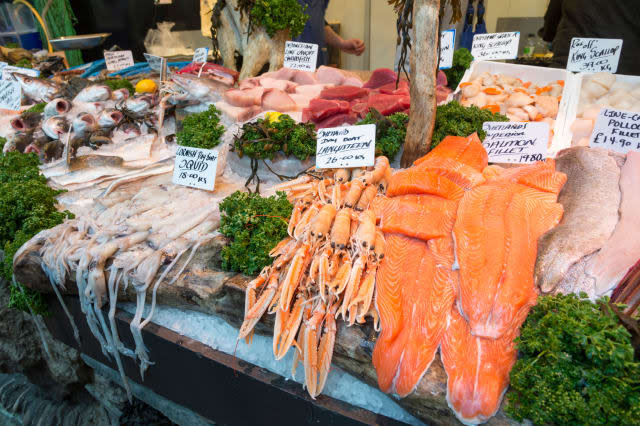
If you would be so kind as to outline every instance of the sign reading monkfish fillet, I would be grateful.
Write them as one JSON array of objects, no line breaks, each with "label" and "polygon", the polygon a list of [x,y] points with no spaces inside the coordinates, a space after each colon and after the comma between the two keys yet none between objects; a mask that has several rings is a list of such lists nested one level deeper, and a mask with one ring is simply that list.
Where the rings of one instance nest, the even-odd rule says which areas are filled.
[{"label": "sign reading monkfish fillet", "polygon": [[218,155],[218,151],[191,147],[179,146],[176,153],[173,177],[173,183],[194,188],[212,191],[215,185]]},{"label": "sign reading monkfish fillet", "polygon": [[376,124],[363,125],[320,129],[317,132],[316,168],[347,168],[374,166],[375,154]]},{"label": "sign reading monkfish fillet", "polygon": [[543,161],[547,156],[547,149],[549,138],[549,124],[542,122],[484,122],[483,129],[486,133],[483,145],[487,152],[489,157],[489,162],[496,163],[517,163],[522,164],[533,163],[537,161]]},{"label": "sign reading monkfish fillet", "polygon": [[318,51],[318,44],[303,43],[290,41],[286,41],[284,57],[284,67],[287,68],[308,71],[315,71],[316,67]]}]

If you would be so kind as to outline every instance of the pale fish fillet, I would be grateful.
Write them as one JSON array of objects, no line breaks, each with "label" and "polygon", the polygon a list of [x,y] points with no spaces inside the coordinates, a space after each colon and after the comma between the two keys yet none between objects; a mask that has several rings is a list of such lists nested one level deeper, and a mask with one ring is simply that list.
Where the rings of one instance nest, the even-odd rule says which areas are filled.
[{"label": "pale fish fillet", "polygon": [[573,266],[579,263],[582,258],[599,250],[611,236],[618,221],[618,211],[621,197],[619,188],[620,170],[614,157],[606,151],[593,149],[586,147],[574,147],[561,152],[556,159],[556,170],[567,174],[567,182],[558,197],[558,202],[564,206],[564,215],[559,225],[540,238],[538,244],[538,255],[535,270],[535,283],[545,293],[556,291],[567,293],[585,291],[592,297],[596,289],[591,286],[576,286],[575,277],[567,281]]},{"label": "pale fish fillet", "polygon": [[640,212],[640,152],[629,152],[625,163],[621,170],[620,185],[622,196],[620,207],[620,219],[611,237],[589,263],[585,271],[595,279],[595,286],[596,296],[604,295],[613,290],[627,272],[640,258],[640,225],[638,221],[638,212]]}]

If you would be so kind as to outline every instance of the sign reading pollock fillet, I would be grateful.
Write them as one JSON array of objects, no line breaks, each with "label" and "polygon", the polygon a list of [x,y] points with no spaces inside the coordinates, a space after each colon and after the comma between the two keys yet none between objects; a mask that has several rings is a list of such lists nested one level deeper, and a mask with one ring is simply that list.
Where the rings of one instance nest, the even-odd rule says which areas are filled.
[{"label": "sign reading pollock fillet", "polygon": [[630,151],[640,151],[640,113],[609,108],[602,108],[594,126],[590,141],[590,146],[594,148],[603,148],[622,153],[626,153]]},{"label": "sign reading pollock fillet", "polygon": [[287,41],[285,45],[284,63],[284,67],[292,69],[311,71],[315,71],[316,67],[318,51],[318,44],[303,43],[290,41]]},{"label": "sign reading pollock fillet", "polygon": [[449,29],[451,30],[441,31],[440,48],[440,56],[439,69],[448,69],[452,67],[453,63],[453,58],[455,42],[456,30],[454,29]]},{"label": "sign reading pollock fillet", "polygon": [[607,72],[616,73],[620,57],[623,41],[622,39],[582,38],[572,38],[567,65],[567,71],[582,72]]},{"label": "sign reading pollock fillet", "polygon": [[197,63],[202,63],[207,62],[209,49],[207,47],[204,47],[200,48],[196,48],[193,57],[192,62]]},{"label": "sign reading pollock fillet", "polygon": [[375,149],[376,125],[372,124],[368,125],[351,126],[321,129],[317,131],[316,168],[343,168],[366,167],[374,165]]},{"label": "sign reading pollock fillet", "polygon": [[490,60],[513,59],[517,58],[520,32],[502,32],[498,33],[478,34],[474,36],[471,53],[475,60]]},{"label": "sign reading pollock fillet", "polygon": [[14,81],[0,80],[0,108],[12,110],[19,110],[21,103],[21,87],[19,83]]},{"label": "sign reading pollock fillet", "polygon": [[487,133],[483,143],[489,157],[489,162],[498,163],[517,163],[522,164],[533,163],[537,161],[543,161],[547,156],[547,150],[549,138],[549,124],[542,122],[485,122],[482,129]]},{"label": "sign reading pollock fillet", "polygon": [[104,54],[107,69],[110,71],[116,71],[133,66],[134,64],[132,53],[129,49],[125,51],[105,51]]},{"label": "sign reading pollock fillet", "polygon": [[218,155],[218,151],[183,146],[179,146],[176,153],[173,177],[173,183],[185,186],[212,191],[214,188],[216,175]]}]

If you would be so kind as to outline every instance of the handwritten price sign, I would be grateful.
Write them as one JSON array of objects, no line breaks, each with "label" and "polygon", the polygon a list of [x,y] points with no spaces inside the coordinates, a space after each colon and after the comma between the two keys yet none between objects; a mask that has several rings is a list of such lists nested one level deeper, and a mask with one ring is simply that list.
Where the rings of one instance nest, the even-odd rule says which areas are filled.
[{"label": "handwritten price sign", "polygon": [[105,51],[104,54],[106,64],[106,68],[110,71],[116,71],[133,66],[134,64],[132,53],[129,49],[125,51]]},{"label": "handwritten price sign", "polygon": [[317,134],[316,168],[348,168],[374,166],[375,156],[375,145],[376,127],[373,123],[369,125],[349,126],[343,127],[320,129]]},{"label": "handwritten price sign", "polygon": [[609,108],[602,108],[594,126],[594,130],[591,135],[590,146],[595,147],[603,148],[622,153],[626,153],[630,151],[640,151],[640,114],[635,112],[620,110]]},{"label": "handwritten price sign", "polygon": [[21,103],[21,87],[19,83],[15,81],[0,80],[0,108],[12,110],[19,110]]},{"label": "handwritten price sign", "polygon": [[520,34],[519,32],[503,32],[499,33],[478,34],[474,36],[473,40],[471,53],[475,60],[492,60],[513,59],[517,57]]},{"label": "handwritten price sign", "polygon": [[622,39],[575,38],[573,38],[571,42],[567,67],[567,71],[582,72],[607,72],[616,73],[620,57],[623,41]]},{"label": "handwritten price sign", "polygon": [[549,124],[542,122],[485,122],[482,129],[487,133],[485,138],[483,144],[488,153],[490,162],[499,163],[513,163],[526,164],[544,160],[547,156],[547,149],[549,137]]},{"label": "handwritten price sign", "polygon": [[452,67],[453,63],[453,58],[455,41],[456,29],[451,29],[441,32],[440,47],[440,56],[439,69],[448,69]]},{"label": "handwritten price sign", "polygon": [[311,71],[315,71],[316,67],[318,51],[318,45],[315,44],[287,41],[285,46],[284,63],[284,67],[292,69]]},{"label": "handwritten price sign", "polygon": [[9,65],[5,65],[4,67],[0,66],[2,70],[2,80],[6,80],[17,81],[12,75],[12,73],[17,73],[25,75],[36,78],[40,75],[40,71],[38,70],[31,69],[18,67]]},{"label": "handwritten price sign", "polygon": [[176,153],[173,178],[173,183],[194,188],[208,190],[210,191],[214,189],[216,175],[218,154],[217,150],[211,150],[189,147],[179,146]]},{"label": "handwritten price sign", "polygon": [[195,49],[193,57],[192,62],[197,63],[202,63],[207,62],[209,49],[206,47],[201,47],[203,48],[199,48]]}]

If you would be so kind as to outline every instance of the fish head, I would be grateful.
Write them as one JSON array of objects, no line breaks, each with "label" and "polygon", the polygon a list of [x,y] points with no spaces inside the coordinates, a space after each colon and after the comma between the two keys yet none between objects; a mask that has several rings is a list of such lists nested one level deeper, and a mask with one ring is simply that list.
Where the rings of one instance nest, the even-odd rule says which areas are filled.
[{"label": "fish head", "polygon": [[91,131],[97,129],[98,125],[97,121],[94,116],[88,113],[79,113],[73,120],[72,125],[74,132],[78,134],[82,134],[87,131]]},{"label": "fish head", "polygon": [[44,114],[46,118],[57,115],[61,115],[65,114],[70,111],[72,106],[71,102],[66,99],[62,98],[56,98],[45,105]]},{"label": "fish head", "polygon": [[21,73],[13,72],[11,76],[19,82],[23,91],[26,96],[36,102],[50,102],[60,90],[60,86],[50,81],[38,78],[35,78]]},{"label": "fish head", "polygon": [[155,103],[155,96],[151,95],[136,96],[138,97],[128,98],[125,102],[125,107],[130,111],[137,114],[144,114],[148,112],[152,108]]},{"label": "fish head", "polygon": [[125,88],[121,88],[113,91],[111,96],[113,100],[118,101],[123,101],[129,98],[129,90]]},{"label": "fish head", "polygon": [[102,84],[94,84],[84,88],[78,93],[74,99],[74,101],[83,102],[96,102],[105,101],[111,99],[112,93],[111,89],[107,86]]},{"label": "fish head", "polygon": [[98,119],[98,123],[99,127],[104,128],[110,128],[114,127],[120,123],[124,117],[123,113],[117,110],[113,109],[105,109],[100,115]]},{"label": "fish head", "polygon": [[27,130],[27,125],[25,121],[21,115],[19,115],[10,120],[10,124],[14,130],[18,131],[18,132]]},{"label": "fish head", "polygon": [[70,124],[66,118],[62,116],[52,116],[43,122],[42,129],[47,136],[55,140],[59,139],[60,135],[68,132],[70,128]]},{"label": "fish head", "polygon": [[139,136],[141,135],[141,131],[139,126],[136,123],[130,122],[125,123],[120,129],[121,130],[126,134],[130,136],[135,135],[135,136]]},{"label": "fish head", "polygon": [[194,98],[198,99],[206,97],[209,92],[209,87],[205,82],[205,78],[199,78],[195,76],[188,74],[174,74],[171,79],[175,84]]}]

